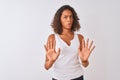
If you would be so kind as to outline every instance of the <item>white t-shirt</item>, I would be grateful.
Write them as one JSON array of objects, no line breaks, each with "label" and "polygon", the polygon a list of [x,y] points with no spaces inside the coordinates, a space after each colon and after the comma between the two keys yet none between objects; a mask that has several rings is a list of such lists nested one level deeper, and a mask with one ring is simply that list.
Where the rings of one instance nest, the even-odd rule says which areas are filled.
[{"label": "white t-shirt", "polygon": [[53,78],[54,78],[58,80],[68,80],[76,78],[81,76],[82,74],[83,76],[83,70],[81,64],[79,60],[78,53],[78,48],[80,44],[78,37],[78,35],[74,33],[74,37],[71,41],[71,42],[70,46],[66,45],[68,44],[62,40],[58,34],[55,34],[56,46],[56,51],[57,51],[59,47],[60,49],[60,54],[58,58],[55,62],[53,66]]}]

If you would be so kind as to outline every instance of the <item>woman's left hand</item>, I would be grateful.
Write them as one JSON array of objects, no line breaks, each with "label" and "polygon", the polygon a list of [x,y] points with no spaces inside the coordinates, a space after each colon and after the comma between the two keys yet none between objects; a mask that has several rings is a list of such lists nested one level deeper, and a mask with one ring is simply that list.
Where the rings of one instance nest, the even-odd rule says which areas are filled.
[{"label": "woman's left hand", "polygon": [[90,42],[90,45],[89,43],[89,39],[87,39],[86,43],[84,39],[82,40],[82,44],[83,45],[79,46],[78,51],[79,56],[82,62],[84,62],[88,61],[88,59],[93,50],[94,50],[95,46],[93,46],[93,41]]}]

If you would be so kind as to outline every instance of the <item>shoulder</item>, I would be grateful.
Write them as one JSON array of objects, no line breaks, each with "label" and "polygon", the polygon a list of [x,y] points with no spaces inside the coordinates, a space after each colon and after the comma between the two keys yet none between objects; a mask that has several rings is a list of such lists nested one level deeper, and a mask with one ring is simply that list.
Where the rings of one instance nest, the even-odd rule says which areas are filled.
[{"label": "shoulder", "polygon": [[48,40],[55,40],[55,35],[53,34],[51,34],[48,36]]},{"label": "shoulder", "polygon": [[81,34],[77,34],[80,41],[82,41],[83,38],[84,40],[84,36]]}]

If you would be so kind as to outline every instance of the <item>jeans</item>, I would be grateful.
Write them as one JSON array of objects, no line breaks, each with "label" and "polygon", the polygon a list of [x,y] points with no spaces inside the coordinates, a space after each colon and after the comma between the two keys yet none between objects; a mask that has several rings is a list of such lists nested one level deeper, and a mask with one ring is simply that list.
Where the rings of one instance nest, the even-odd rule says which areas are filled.
[{"label": "jeans", "polygon": [[[83,76],[80,76],[80,77],[73,79],[70,80],[84,80]],[[58,80],[53,78],[52,78],[52,80]]]}]

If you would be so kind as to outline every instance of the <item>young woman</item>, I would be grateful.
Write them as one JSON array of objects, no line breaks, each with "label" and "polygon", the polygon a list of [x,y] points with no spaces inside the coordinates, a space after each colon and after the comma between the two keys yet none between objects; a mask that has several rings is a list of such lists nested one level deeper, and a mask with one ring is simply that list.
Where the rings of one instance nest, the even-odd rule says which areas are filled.
[{"label": "young woman", "polygon": [[77,34],[74,32],[80,29],[79,19],[76,12],[75,11],[71,6],[67,5],[64,5],[58,9],[55,15],[53,20],[52,25],[51,25],[55,33],[50,35],[49,36],[46,44],[44,45],[46,53],[45,68],[45,69],[49,70],[52,66],[53,70],[53,76],[52,80],[81,80],[85,79],[83,77],[83,74],[84,76],[82,66],[87,67],[89,63],[88,59],[93,50],[94,50],[95,46],[93,46],[93,42],[92,40],[89,44],[89,39],[85,40],[84,41],[84,37],[80,34]]}]

